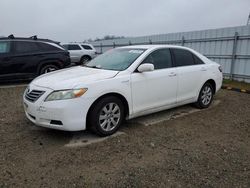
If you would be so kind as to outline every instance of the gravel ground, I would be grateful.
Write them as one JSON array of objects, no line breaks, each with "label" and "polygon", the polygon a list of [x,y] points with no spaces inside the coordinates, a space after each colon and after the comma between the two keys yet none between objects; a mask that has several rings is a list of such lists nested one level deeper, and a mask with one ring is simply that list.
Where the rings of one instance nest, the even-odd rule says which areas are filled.
[{"label": "gravel ground", "polygon": [[217,106],[159,124],[147,127],[131,123],[127,123],[120,129],[127,134],[112,138],[102,142],[84,147],[72,148],[65,147],[75,133],[62,132],[46,129],[38,129],[26,120],[22,106],[22,94],[25,88],[20,88],[0,89],[0,152],[0,187],[129,187],[228,187],[250,187],[250,95],[229,91],[220,91],[216,97],[221,102]]}]

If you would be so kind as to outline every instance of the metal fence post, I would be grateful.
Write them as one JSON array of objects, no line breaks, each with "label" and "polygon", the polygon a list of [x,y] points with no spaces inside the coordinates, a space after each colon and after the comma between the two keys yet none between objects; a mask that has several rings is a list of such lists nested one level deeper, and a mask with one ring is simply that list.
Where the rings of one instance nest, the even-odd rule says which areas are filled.
[{"label": "metal fence post", "polygon": [[102,55],[103,51],[103,45],[104,44],[100,43],[100,52]]},{"label": "metal fence post", "polygon": [[235,65],[236,58],[237,46],[238,39],[239,37],[238,32],[235,32],[233,45],[232,56],[231,63],[230,76],[230,80],[233,80],[233,76]]},{"label": "metal fence post", "polygon": [[182,40],[181,45],[184,46],[185,42],[185,38],[186,37],[182,36]]}]

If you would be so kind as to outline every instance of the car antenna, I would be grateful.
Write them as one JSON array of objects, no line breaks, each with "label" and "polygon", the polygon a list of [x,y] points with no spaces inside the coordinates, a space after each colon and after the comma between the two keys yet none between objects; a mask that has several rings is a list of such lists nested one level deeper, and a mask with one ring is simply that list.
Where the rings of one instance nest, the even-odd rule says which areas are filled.
[{"label": "car antenna", "polygon": [[12,34],[7,37],[10,39],[14,39],[15,38],[13,34]]}]

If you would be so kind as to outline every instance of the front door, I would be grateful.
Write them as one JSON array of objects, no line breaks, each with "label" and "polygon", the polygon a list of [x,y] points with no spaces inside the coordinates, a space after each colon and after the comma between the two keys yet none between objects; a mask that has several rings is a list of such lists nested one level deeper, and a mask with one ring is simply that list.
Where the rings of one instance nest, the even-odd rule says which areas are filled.
[{"label": "front door", "polygon": [[132,97],[133,103],[133,113],[137,114],[138,113],[143,113],[143,111],[151,110],[159,108],[176,103],[177,87],[177,78],[178,78],[175,67],[173,67],[172,62],[171,54],[169,49],[158,49],[150,54],[142,63],[150,63],[154,65],[155,69],[154,71],[141,73],[137,72],[132,73],[131,78]]},{"label": "front door", "polygon": [[73,62],[79,62],[81,58],[82,54],[82,50],[79,45],[75,44],[72,44],[68,45],[68,50],[70,54],[71,60]]}]

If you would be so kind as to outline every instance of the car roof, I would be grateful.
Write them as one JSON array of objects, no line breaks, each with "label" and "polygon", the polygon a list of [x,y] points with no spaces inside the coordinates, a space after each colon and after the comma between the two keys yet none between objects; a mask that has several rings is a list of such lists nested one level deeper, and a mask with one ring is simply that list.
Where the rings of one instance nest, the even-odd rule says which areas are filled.
[{"label": "car roof", "polygon": [[189,48],[181,46],[175,45],[155,45],[151,44],[153,45],[133,45],[121,47],[118,48],[128,48],[139,49],[137,48],[142,49],[146,49],[144,50],[159,48],[176,48],[185,49],[189,49]]},{"label": "car roof", "polygon": [[51,43],[60,44],[60,42],[51,40],[49,39],[43,39],[39,38],[35,37],[37,38],[33,38],[29,37],[31,38],[20,37],[16,37],[12,38],[8,37],[0,37],[0,41],[24,41],[39,42],[47,42]]},{"label": "car roof", "polygon": [[72,43],[68,42],[70,43],[62,43],[62,45],[90,45],[92,44],[86,43]]},{"label": "car roof", "polygon": [[163,48],[169,48],[182,49],[190,51],[195,54],[199,56],[202,60],[206,62],[210,62],[208,58],[196,51],[190,48],[182,46],[174,45],[157,45],[154,44],[150,45],[135,45],[120,47],[117,49],[122,49],[126,48],[131,49],[137,49],[152,50],[152,51],[156,49]]}]

